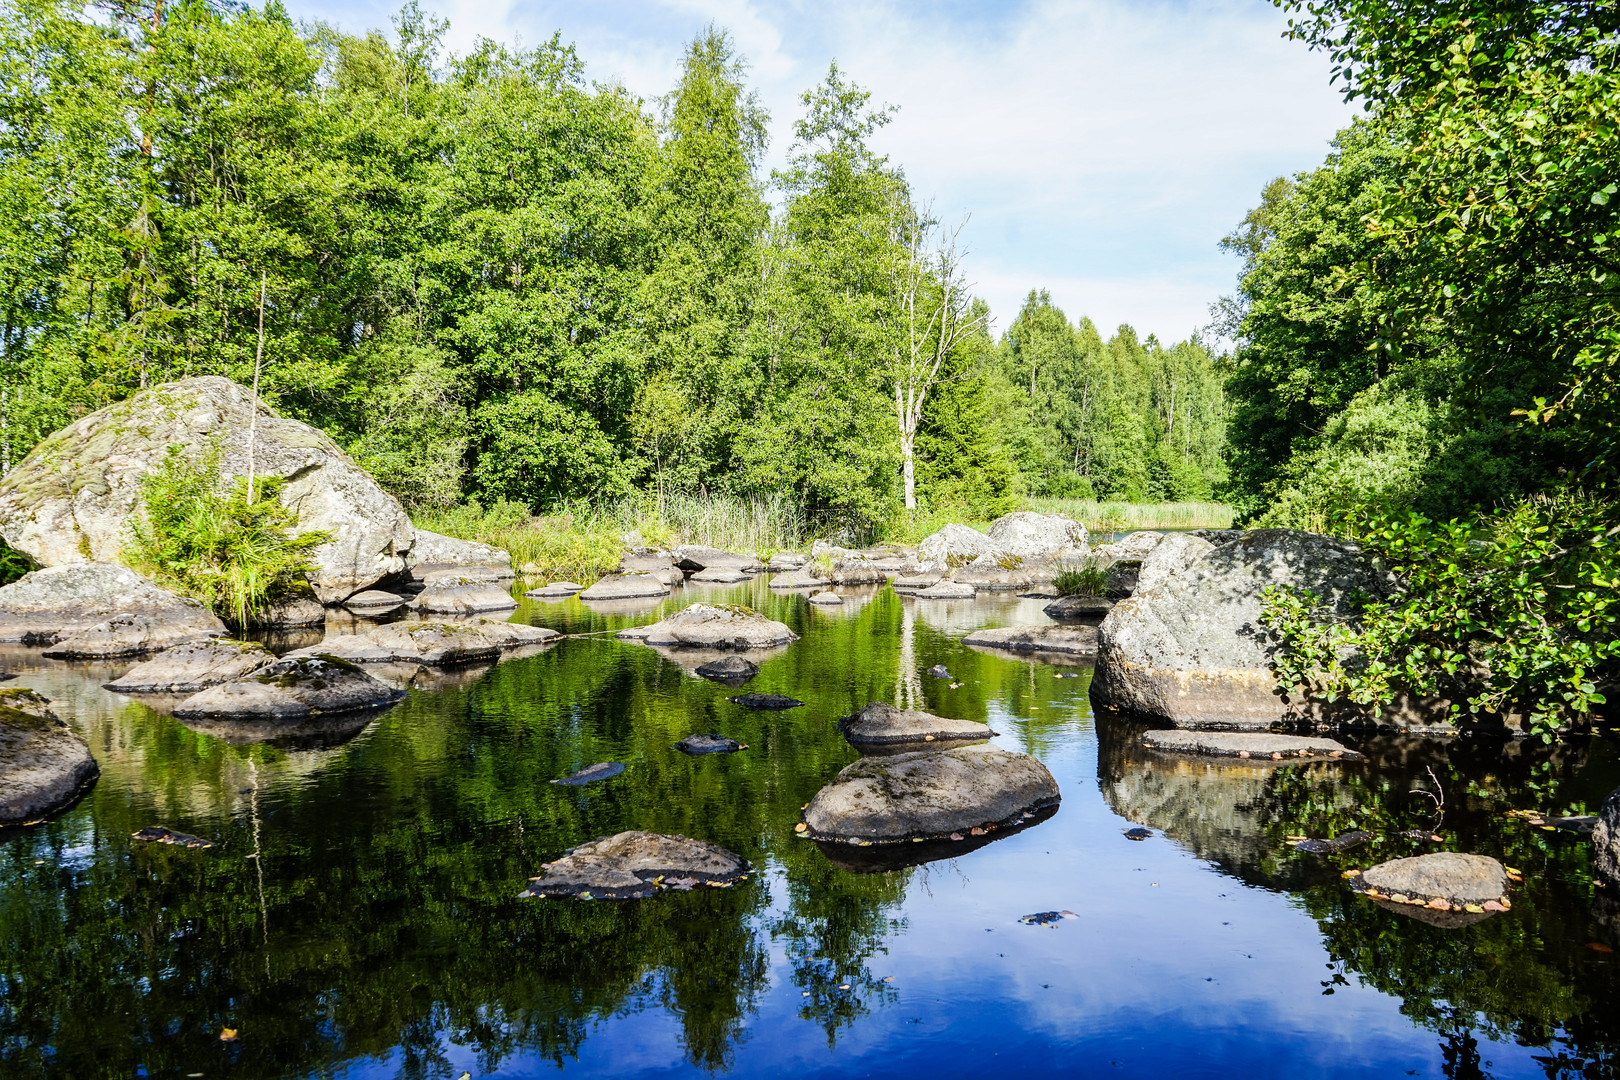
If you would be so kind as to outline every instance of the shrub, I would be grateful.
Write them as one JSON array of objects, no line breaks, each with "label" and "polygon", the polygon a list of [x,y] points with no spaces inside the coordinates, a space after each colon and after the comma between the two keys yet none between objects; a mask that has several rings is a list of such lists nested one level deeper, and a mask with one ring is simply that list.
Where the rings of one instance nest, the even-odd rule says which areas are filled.
[{"label": "shrub", "polygon": [[1064,566],[1054,576],[1053,583],[1059,595],[1101,596],[1105,593],[1110,562],[1098,556],[1091,555],[1074,564]]},{"label": "shrub", "polygon": [[222,449],[217,441],[200,455],[188,455],[184,446],[170,446],[162,463],[141,480],[142,512],[130,517],[126,562],[167,587],[200,600],[222,617],[240,626],[248,624],[270,602],[309,591],[305,576],[315,569],[308,552],[331,539],[330,532],[314,531],[293,535],[295,515],[278,502],[282,480],[271,476],[258,480],[250,500],[245,477],[226,483],[220,472]]}]

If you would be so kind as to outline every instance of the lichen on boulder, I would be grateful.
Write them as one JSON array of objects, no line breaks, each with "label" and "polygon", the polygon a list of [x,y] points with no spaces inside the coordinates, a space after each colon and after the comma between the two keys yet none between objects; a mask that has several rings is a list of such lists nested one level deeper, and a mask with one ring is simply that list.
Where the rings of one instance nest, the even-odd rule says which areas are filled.
[{"label": "lichen on boulder", "polygon": [[165,650],[136,666],[119,678],[106,684],[105,688],[124,693],[192,693],[249,675],[275,662],[276,657],[259,643],[217,637],[183,644]]}]

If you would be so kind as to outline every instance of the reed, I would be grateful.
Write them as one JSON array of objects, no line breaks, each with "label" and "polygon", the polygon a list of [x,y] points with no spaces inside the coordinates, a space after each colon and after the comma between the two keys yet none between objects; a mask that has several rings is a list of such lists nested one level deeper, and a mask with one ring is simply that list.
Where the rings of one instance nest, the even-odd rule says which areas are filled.
[{"label": "reed", "polygon": [[1157,530],[1168,529],[1231,528],[1234,510],[1228,505],[1216,502],[1179,502],[1145,503],[1109,502],[1047,498],[1028,499],[1029,508],[1045,513],[1063,513],[1081,522],[1093,533],[1127,532],[1140,529]]}]

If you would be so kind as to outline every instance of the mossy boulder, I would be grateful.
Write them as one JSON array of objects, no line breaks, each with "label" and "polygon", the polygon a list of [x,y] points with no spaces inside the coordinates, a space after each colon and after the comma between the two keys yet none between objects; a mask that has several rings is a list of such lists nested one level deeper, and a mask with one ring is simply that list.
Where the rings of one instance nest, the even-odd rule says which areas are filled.
[{"label": "mossy boulder", "polygon": [[712,649],[741,650],[773,647],[796,641],[799,636],[783,624],[742,605],[694,604],[655,624],[621,631],[617,636],[625,640],[638,640],[650,645],[681,648],[696,647]]},{"label": "mossy boulder", "polygon": [[191,693],[250,675],[275,662],[276,657],[259,643],[218,638],[186,643],[165,650],[137,665],[118,679],[105,684],[106,688],[123,693]]},{"label": "mossy boulder", "polygon": [[223,377],[209,376],[162,384],[88,415],[46,438],[0,482],[0,538],[47,568],[85,562],[117,563],[128,538],[127,522],[139,507],[141,478],[162,462],[170,445],[180,445],[200,454],[216,439],[223,448],[222,472],[227,478],[247,475],[251,432],[254,474],[282,478],[281,501],[297,514],[297,531],[330,530],[333,540],[314,551],[311,584],[322,603],[333,603],[405,568],[415,537],[408,515],[335,442],[314,427],[281,416],[260,401],[255,431],[251,391]]},{"label": "mossy boulder", "polygon": [[358,666],[330,654],[281,659],[252,674],[206,689],[182,702],[173,712],[179,719],[283,720],[368,711],[392,705],[405,694],[370,676]]},{"label": "mossy boulder", "polygon": [[99,769],[83,739],[64,724],[49,708],[50,701],[31,689],[16,688],[0,690],[0,826],[32,822],[71,805],[99,774]]}]

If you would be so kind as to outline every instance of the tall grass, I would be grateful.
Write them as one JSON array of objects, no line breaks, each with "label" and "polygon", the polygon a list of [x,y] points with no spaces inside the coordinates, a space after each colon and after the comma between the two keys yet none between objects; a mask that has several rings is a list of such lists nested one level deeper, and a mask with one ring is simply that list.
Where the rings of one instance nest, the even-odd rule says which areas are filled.
[{"label": "tall grass", "polygon": [[1226,504],[1215,502],[1130,503],[1048,498],[1030,498],[1029,509],[1047,513],[1061,513],[1080,521],[1093,533],[1125,532],[1141,529],[1155,530],[1162,529],[1231,528],[1234,510]]}]

